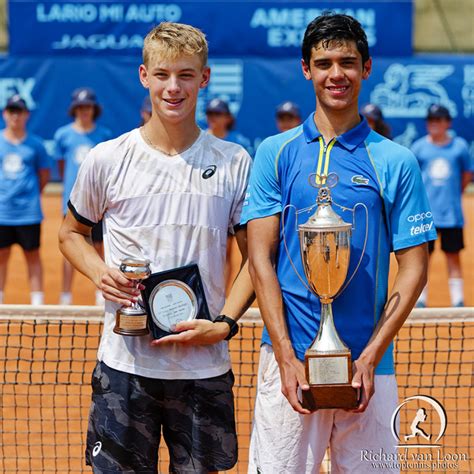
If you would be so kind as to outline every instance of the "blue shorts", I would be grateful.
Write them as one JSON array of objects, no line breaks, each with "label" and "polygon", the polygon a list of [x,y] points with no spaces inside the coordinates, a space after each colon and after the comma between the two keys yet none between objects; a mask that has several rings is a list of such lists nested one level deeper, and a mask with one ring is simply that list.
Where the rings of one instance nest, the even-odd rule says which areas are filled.
[{"label": "blue shorts", "polygon": [[170,454],[170,473],[206,473],[210,471],[225,471],[233,467],[237,461],[237,440],[235,427],[233,393],[234,377],[232,371],[209,379],[175,380],[152,379],[118,371],[98,361],[92,376],[93,391],[87,438],[86,463],[91,466],[95,474],[116,473],[157,473],[158,449],[162,432]]}]

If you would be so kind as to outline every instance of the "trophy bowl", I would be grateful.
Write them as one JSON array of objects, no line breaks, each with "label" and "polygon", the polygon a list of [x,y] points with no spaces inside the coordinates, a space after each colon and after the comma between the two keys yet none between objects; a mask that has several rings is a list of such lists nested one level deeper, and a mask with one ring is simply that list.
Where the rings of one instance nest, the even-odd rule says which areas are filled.
[{"label": "trophy bowl", "polygon": [[323,185],[319,188],[316,211],[306,223],[298,226],[301,256],[304,272],[311,291],[320,298],[321,306],[320,326],[317,335],[305,354],[305,368],[310,390],[303,392],[303,405],[310,410],[325,408],[355,408],[358,403],[358,392],[352,386],[352,366],[350,350],[340,337],[335,326],[332,311],[332,302],[346,281],[350,260],[350,248],[352,224],[345,222],[332,208],[329,187]]},{"label": "trophy bowl", "polygon": [[[121,306],[116,312],[116,323],[113,331],[118,334],[126,336],[138,336],[145,335],[149,333],[147,322],[147,313],[139,302],[135,302],[130,306]],[[128,257],[121,260],[119,268],[126,278],[134,282],[136,289],[142,280],[146,279],[151,273],[150,264],[149,260]]]}]

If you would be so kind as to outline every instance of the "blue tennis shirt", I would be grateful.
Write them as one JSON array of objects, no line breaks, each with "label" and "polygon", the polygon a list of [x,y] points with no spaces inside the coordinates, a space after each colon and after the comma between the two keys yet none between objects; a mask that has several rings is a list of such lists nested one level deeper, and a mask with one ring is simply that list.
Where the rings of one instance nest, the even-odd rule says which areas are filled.
[{"label": "blue tennis shirt", "polygon": [[21,143],[15,144],[6,139],[4,135],[4,130],[0,130],[0,225],[8,226],[31,225],[40,223],[43,218],[41,207],[39,171],[43,169],[49,169],[51,165],[49,156],[40,137],[28,133]]},{"label": "blue tennis shirt", "polygon": [[[339,178],[338,184],[332,188],[333,209],[347,222],[355,222],[351,243],[351,256],[348,279],[362,257],[362,262],[355,276],[347,287],[332,303],[335,323],[341,337],[351,350],[353,361],[358,358],[373,333],[387,299],[390,252],[422,244],[437,237],[416,157],[409,150],[383,137],[370,129],[365,118],[357,126],[326,144],[316,127],[313,114],[298,128],[265,139],[257,150],[242,216],[242,225],[253,219],[280,214],[280,240],[276,268],[285,307],[288,332],[297,357],[304,361],[304,355],[318,331],[320,319],[320,301],[300,282],[289,260],[283,241],[284,234],[294,265],[305,280],[301,259],[297,226],[306,222],[315,209],[296,213],[315,204],[318,190],[309,184],[308,178],[312,173],[325,174],[335,172]],[[394,370],[391,344],[376,369],[376,374],[392,374]],[[350,210],[358,203],[364,203],[368,210],[368,221],[365,212],[359,205],[354,213]],[[261,342],[272,344],[265,328]],[[362,254],[367,227],[368,235],[365,252]]]},{"label": "blue tennis shirt", "polygon": [[454,137],[448,144],[441,146],[434,144],[425,136],[414,143],[411,148],[418,160],[429,201],[432,209],[435,225],[439,228],[463,227],[464,223],[461,200],[462,194],[462,176],[464,172],[474,171],[470,158],[468,145],[466,141],[459,137]]},{"label": "blue tennis shirt", "polygon": [[67,203],[78,173],[79,168],[82,163],[91,149],[98,144],[111,138],[111,132],[106,128],[100,125],[96,125],[91,131],[83,133],[76,130],[72,123],[59,128],[54,135],[55,146],[54,157],[57,160],[65,160],[63,200],[62,204],[63,214],[67,214]]}]

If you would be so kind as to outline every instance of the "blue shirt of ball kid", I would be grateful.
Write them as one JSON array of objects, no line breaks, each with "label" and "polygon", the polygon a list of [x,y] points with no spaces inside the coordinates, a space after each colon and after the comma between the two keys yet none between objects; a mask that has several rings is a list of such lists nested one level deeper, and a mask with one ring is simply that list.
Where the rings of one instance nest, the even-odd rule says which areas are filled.
[{"label": "blue shirt of ball kid", "polygon": [[464,223],[461,200],[462,192],[462,176],[464,172],[469,172],[473,170],[468,147],[466,141],[459,137],[454,137],[448,144],[441,146],[434,144],[425,136],[415,142],[412,146],[412,150],[419,162],[423,179],[433,215],[436,227],[444,228],[463,227]]},{"label": "blue shirt of ball kid", "polygon": [[[289,336],[297,357],[303,361],[305,352],[317,334],[320,320],[320,302],[299,280],[293,268],[284,245],[284,236],[294,265],[304,280],[297,226],[306,222],[315,209],[303,211],[316,203],[317,189],[309,185],[308,178],[312,173],[325,174],[336,173],[340,182],[332,188],[333,208],[347,222],[355,222],[351,240],[351,254],[348,276],[352,275],[360,259],[360,267],[346,289],[333,300],[333,312],[336,327],[341,337],[351,350],[353,361],[358,358],[372,334],[381,316],[388,294],[388,277],[390,252],[422,244],[437,237],[432,219],[426,217],[430,211],[417,161],[410,151],[372,131],[364,118],[356,127],[326,143],[316,127],[312,115],[297,128],[266,139],[257,150],[241,220],[242,225],[253,219],[280,214],[280,242],[277,255],[276,270],[282,293]],[[378,375],[394,373],[392,344],[375,370]],[[261,342],[272,344],[265,328]],[[359,206],[352,212],[357,203],[364,203],[368,211],[368,220],[363,207]],[[415,216],[424,216],[421,221]]]},{"label": "blue shirt of ball kid", "polygon": [[63,214],[67,214],[67,203],[75,181],[80,166],[91,149],[99,143],[109,140],[112,136],[111,132],[106,128],[97,124],[94,129],[86,133],[79,132],[73,126],[73,124],[68,124],[58,129],[54,136],[55,147],[54,156],[55,160],[64,160],[63,199],[62,206]]},{"label": "blue shirt of ball kid", "polygon": [[3,129],[0,133],[0,225],[29,225],[41,223],[43,217],[40,199],[39,171],[43,169],[50,169],[50,160],[42,141],[39,137],[29,134],[25,138],[21,143],[15,144],[6,139]]}]

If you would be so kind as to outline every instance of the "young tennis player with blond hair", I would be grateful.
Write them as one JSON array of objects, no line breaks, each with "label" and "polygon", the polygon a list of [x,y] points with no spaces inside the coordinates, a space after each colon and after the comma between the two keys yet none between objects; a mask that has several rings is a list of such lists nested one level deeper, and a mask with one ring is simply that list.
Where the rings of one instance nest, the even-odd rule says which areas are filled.
[{"label": "young tennis player with blond hair", "polygon": [[[82,165],[69,202],[69,211],[60,232],[60,249],[76,268],[90,278],[102,292],[106,300],[104,329],[92,382],[93,394],[89,425],[86,457],[95,472],[157,472],[157,453],[162,431],[170,452],[170,473],[204,473],[230,469],[237,461],[237,446],[232,389],[234,379],[230,366],[227,342],[237,331],[236,321],[249,305],[253,292],[246,265],[242,269],[226,302],[225,300],[224,267],[228,232],[235,232],[244,261],[246,257],[246,231],[239,224],[249,173],[251,158],[241,146],[218,139],[200,129],[195,119],[198,94],[209,82],[210,70],[207,64],[208,47],[203,33],[189,25],[164,22],[152,30],[144,40],[143,63],[139,69],[140,82],[149,92],[152,105],[152,117],[143,126],[94,148]],[[129,305],[138,298],[138,292],[118,269],[123,256],[150,260],[152,273],[198,263],[211,316],[220,322],[198,319],[177,323],[174,334],[155,341],[149,336],[124,336],[114,333],[115,313],[120,305]],[[91,226],[102,218],[104,227],[105,263],[101,260],[88,241]]]}]

